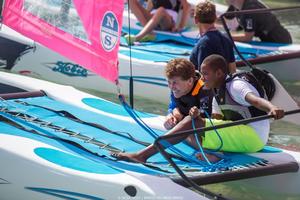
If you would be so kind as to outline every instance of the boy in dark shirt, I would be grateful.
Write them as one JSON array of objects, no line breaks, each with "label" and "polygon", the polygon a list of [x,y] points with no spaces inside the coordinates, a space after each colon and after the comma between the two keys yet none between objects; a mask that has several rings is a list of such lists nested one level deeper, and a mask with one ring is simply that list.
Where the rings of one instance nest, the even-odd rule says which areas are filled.
[{"label": "boy in dark shirt", "polygon": [[[165,74],[168,81],[168,85],[174,96],[174,100],[175,106],[168,114],[164,123],[164,127],[167,129],[171,129],[180,121],[189,114],[190,109],[195,106],[199,108],[210,115],[211,111],[212,94],[210,90],[203,90],[203,82],[200,78],[199,74],[196,73],[194,65],[189,61],[183,58],[177,58],[169,61],[165,69]],[[204,112],[203,115],[204,118]]]}]

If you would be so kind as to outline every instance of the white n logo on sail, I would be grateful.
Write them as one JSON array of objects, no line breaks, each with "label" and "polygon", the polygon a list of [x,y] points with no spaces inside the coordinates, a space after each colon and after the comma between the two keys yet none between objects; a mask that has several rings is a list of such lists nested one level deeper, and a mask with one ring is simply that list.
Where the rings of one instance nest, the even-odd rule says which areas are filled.
[{"label": "white n logo on sail", "polygon": [[111,16],[106,16],[107,18],[107,24],[106,25],[111,27],[112,29],[114,25],[115,18],[109,17]]},{"label": "white n logo on sail", "polygon": [[108,52],[112,51],[116,45],[116,44],[118,40],[118,35],[119,29],[118,24],[119,24],[116,17],[114,13],[110,11],[109,11],[105,13],[101,24],[101,28],[100,35],[101,43],[104,49]]}]

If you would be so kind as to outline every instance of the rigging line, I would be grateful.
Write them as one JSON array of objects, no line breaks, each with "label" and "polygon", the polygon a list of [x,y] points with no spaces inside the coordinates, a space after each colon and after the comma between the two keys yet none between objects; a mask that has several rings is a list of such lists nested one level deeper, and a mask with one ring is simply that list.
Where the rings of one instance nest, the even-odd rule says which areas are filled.
[{"label": "rigging line", "polygon": [[[73,131],[54,125],[48,123],[37,118],[31,119],[31,116],[26,114],[6,110],[1,114],[6,114],[6,117],[13,116],[11,117],[12,121],[14,116],[15,118],[14,120],[24,124],[34,129],[38,129],[40,131],[38,132],[43,132],[49,135],[54,135],[48,131],[45,130],[41,127],[45,127],[54,130],[54,131],[63,133],[75,138],[82,140],[87,143],[90,143],[100,147],[100,149],[104,149],[118,152],[122,151],[114,147],[109,144],[106,144],[102,142],[89,137],[80,133],[76,133]],[[40,127],[37,126],[29,123],[29,122],[34,123],[39,125]]]},{"label": "rigging line", "polygon": [[[130,116],[134,119],[137,124],[141,127],[155,139],[158,137],[159,137],[159,135],[143,121],[133,109],[127,104],[123,95],[119,95],[119,98],[121,102],[124,107],[124,108]],[[168,154],[173,158],[179,159],[179,160],[187,162],[192,162],[185,158],[189,156],[179,150],[174,147],[171,146],[173,145],[167,145],[171,147],[169,148],[176,154],[170,153]],[[187,155],[186,156],[183,156],[183,154]]]},{"label": "rigging line", "polygon": [[[119,136],[125,138],[142,145],[144,146],[148,146],[151,144],[150,143],[139,140],[133,137],[130,133],[118,131],[113,131],[101,125],[94,123],[86,122],[81,120],[72,114],[67,112],[68,111],[57,111],[43,106],[32,104],[28,104],[30,103],[22,101],[18,99],[13,102],[28,106],[35,106],[55,113],[61,116],[66,117],[78,123],[82,123],[90,126]],[[48,128],[68,134],[73,137],[83,137],[84,140],[96,145],[98,144],[97,140],[90,140],[94,138],[91,138],[85,137],[81,134],[79,133],[75,133],[72,131],[64,129],[58,126],[54,125],[49,122],[45,123],[44,121],[38,119],[38,118],[30,116],[30,118],[24,114],[26,116],[19,116],[22,118],[28,121],[33,121],[41,126],[47,126]],[[171,157],[183,161],[187,161],[187,160],[175,154],[170,153]],[[10,102],[6,100],[3,99],[3,102],[12,107],[17,108],[17,107]],[[104,146],[107,144],[102,144],[100,141],[101,145],[97,145],[100,146]],[[127,134],[128,136],[124,135],[122,134]]]},{"label": "rigging line", "polygon": [[[131,43],[130,41],[129,48],[129,62],[130,70],[129,87],[129,98],[131,107],[134,108],[134,96],[133,91],[134,87],[133,82],[133,75],[132,71],[133,73],[132,66],[132,52]],[[131,35],[131,33],[130,29],[131,30],[130,13],[130,1],[127,1],[128,7],[127,11],[128,13],[128,19],[129,35],[129,40],[131,40],[130,33]]]},{"label": "rigging line", "polygon": [[[194,136],[196,140],[196,142],[200,150],[200,151],[204,158],[207,163],[211,166],[217,164],[215,163],[211,163],[207,157],[206,156],[203,149],[201,144],[198,138],[198,134],[195,126],[195,120],[196,119],[192,118],[192,127],[194,131]],[[214,129],[214,131],[215,131],[217,135],[220,140],[221,144],[220,145],[217,149],[213,150],[205,150],[209,153],[211,153],[218,152],[223,146],[223,141],[217,129]],[[210,122],[213,127],[215,126],[211,118],[205,109],[202,109],[204,112],[207,118]]]},{"label": "rigging line", "polygon": [[[214,129],[221,143],[219,147],[217,149],[213,150],[204,150],[202,146],[200,140],[199,142],[197,130],[195,126],[195,120],[196,119],[192,118],[192,127],[194,131],[194,136],[197,144],[200,150],[200,152],[204,158],[205,160],[209,165],[210,166],[206,168],[209,168],[214,169],[216,165],[218,168],[219,163],[223,161],[225,159],[222,159],[219,161],[215,163],[211,163],[207,157],[204,152],[207,152],[213,154],[217,154],[214,152],[218,152],[223,146],[223,140],[220,135],[217,129]],[[210,122],[213,127],[215,126],[211,118],[205,110],[204,111],[206,116],[209,120]],[[219,157],[218,155],[215,156]]]},{"label": "rigging line", "polygon": [[218,200],[229,200],[220,194],[216,194],[206,189],[201,187],[188,177],[178,166],[172,159],[169,155],[165,150],[163,145],[161,144],[159,140],[155,140],[154,146],[155,145],[158,149],[159,151],[165,158],[175,170],[182,178],[184,181],[186,183],[193,188],[201,193],[203,193],[209,196],[210,198]]},{"label": "rigging line", "polygon": [[220,16],[221,20],[221,21],[226,32],[228,36],[232,42],[232,44],[236,52],[241,59],[246,65],[252,69],[257,68],[253,66],[249,61],[244,58],[244,57],[238,49],[232,37],[229,29],[225,21],[225,15],[228,15],[225,13]]},{"label": "rigging line", "polygon": [[[21,126],[22,123],[27,125],[27,123],[19,120],[13,119],[8,115],[10,114],[4,115],[7,113],[0,113],[0,120],[21,130],[35,134],[44,137],[58,141],[61,141],[76,147],[89,153],[96,156],[110,160],[115,161],[115,160],[110,158],[110,157],[103,155],[101,155],[86,148],[78,143],[74,141],[58,137],[57,136],[44,134],[34,129],[29,129],[22,125]],[[89,141],[89,142],[95,145],[99,146],[100,149],[103,149],[108,151],[117,153],[124,152],[116,147],[114,147],[108,144],[105,144],[99,141],[94,140],[94,143],[91,142],[93,141]],[[155,165],[147,163],[141,163],[145,166],[155,170],[167,173],[170,173],[170,171],[161,168]],[[101,144],[102,146],[98,145]]]},{"label": "rigging line", "polygon": [[[151,143],[139,140],[133,137],[130,133],[119,131],[113,131],[103,126],[96,123],[87,122],[83,121],[72,114],[64,110],[60,111],[53,110],[53,109],[38,105],[28,103],[17,99],[18,100],[14,100],[14,102],[27,106],[35,106],[55,113],[60,116],[65,117],[78,123],[81,123],[108,132],[132,141],[138,144],[145,146],[145,147],[150,145]],[[51,124],[51,122],[46,123],[36,118],[35,117],[34,122],[39,124],[41,126],[46,126],[58,131],[63,132],[70,135],[74,137],[75,136],[79,137],[78,135],[80,134],[82,138],[82,135],[79,133],[75,133],[66,129],[62,130],[62,128],[58,126]],[[182,161],[187,161],[187,160],[175,154],[170,153],[172,157]],[[85,138],[85,141],[90,140],[89,142],[90,143],[95,144],[97,140],[91,140],[93,138]],[[33,119],[31,115],[31,119],[28,119],[26,116],[22,118],[28,121]],[[11,105],[16,108],[10,101],[10,105]],[[8,103],[5,99],[4,101],[8,104]],[[101,145],[104,146],[105,144]],[[126,134],[128,135],[123,135]]]},{"label": "rigging line", "polygon": [[[14,105],[10,104],[11,103],[0,96],[0,101],[2,104],[4,109],[4,107],[9,107],[11,107],[9,106],[16,108]],[[2,106],[1,105],[1,107],[2,107]]]},{"label": "rigging line", "polygon": [[[84,121],[67,111],[63,110],[57,110],[59,111],[50,108],[34,104],[30,104],[30,103],[19,100],[15,100],[16,103],[19,103],[28,106],[33,106],[41,108],[55,113],[60,116],[65,117],[73,121],[96,128],[109,133],[114,134],[121,137],[125,138],[142,145],[145,146],[149,146],[150,144],[150,143],[143,141],[139,140],[134,137],[129,133],[124,131],[115,131],[111,130],[104,126],[97,123],[89,122]],[[127,135],[124,135],[125,134]]]},{"label": "rigging line", "polygon": [[203,150],[202,146],[199,141],[198,136],[198,134],[195,127],[195,121],[193,117],[192,119],[192,126],[194,130],[195,134],[194,132],[194,136],[196,140],[196,142],[201,152],[201,153],[203,156],[206,162],[210,165],[212,165],[212,164],[206,156]]},{"label": "rigging line", "polygon": [[[273,115],[260,115],[262,116],[253,117],[230,122],[223,124],[216,125],[213,127],[204,127],[196,128],[197,131],[203,131],[201,132],[208,131],[215,129],[220,129],[228,127],[233,126],[250,123],[267,119],[273,118],[275,116]],[[179,131],[175,134],[169,135],[163,135],[156,139],[157,140],[156,143],[157,143],[161,140],[177,137],[183,134],[188,134],[186,135],[194,134],[193,129],[187,129],[189,130]],[[295,110],[286,111],[284,112],[284,116],[300,113],[300,109],[293,109]]]},{"label": "rigging line", "polygon": [[[35,126],[32,124],[30,124],[23,119],[16,116],[11,113],[2,112],[1,114],[0,112],[0,121],[2,121],[11,125],[21,130],[36,134],[45,137],[59,141],[62,141],[73,145],[86,150],[90,152],[99,156],[101,156],[98,154],[90,151],[74,141],[58,137],[47,131],[39,127]],[[108,151],[121,152],[123,151],[119,149],[108,144],[105,144],[99,141],[95,140],[93,141],[96,143],[91,143],[97,146],[99,146],[100,149],[104,149]],[[26,126],[31,128],[33,129],[29,129],[24,126]],[[101,144],[102,146],[99,145]]]},{"label": "rigging line", "polygon": [[[129,107],[126,103],[125,99],[123,95],[119,95],[120,102],[121,102],[124,107],[124,108],[128,113],[135,121],[135,122],[139,125],[156,140],[159,138],[159,135],[142,120],[134,110]],[[194,158],[194,157],[189,155],[185,153],[179,149],[175,147],[167,141],[161,141],[164,143],[163,145],[168,147],[173,152],[189,162],[194,163],[201,165],[203,164],[202,161],[199,160]]]},{"label": "rigging line", "polygon": [[[14,105],[14,103],[8,101],[0,97],[1,102],[2,104],[1,109],[0,111],[4,114],[12,115],[13,116],[20,121],[22,118],[21,122],[26,124],[28,126],[38,129],[42,131],[47,131],[40,128],[41,127],[45,127],[55,130],[53,131],[57,131],[68,134],[73,137],[76,137],[90,143],[97,145],[102,148],[107,147],[112,147],[108,144],[105,144],[101,142],[87,136],[83,135],[79,133],[76,133],[70,130],[54,125],[50,122],[46,122],[37,118],[21,112],[21,111],[25,111]],[[7,107],[12,107],[17,110],[17,111],[10,111]],[[38,124],[40,127],[33,126],[33,124],[27,123],[30,122]],[[110,148],[112,151],[116,151],[114,149]],[[48,134],[52,134],[53,135],[52,133],[47,132]],[[19,103],[23,101],[19,100]],[[17,112],[18,110],[22,110],[18,112]],[[23,104],[27,103],[23,102]],[[14,100],[17,101],[18,101],[18,100]]]},{"label": "rigging line", "polygon": [[[211,150],[208,152],[216,152],[220,151],[223,146],[223,140],[220,135],[218,130],[216,129],[213,130],[216,132],[216,133],[221,143],[219,147],[215,150]],[[215,127],[214,123],[213,123],[212,119],[209,115],[205,109],[204,112],[206,116],[209,120],[212,126]]]}]

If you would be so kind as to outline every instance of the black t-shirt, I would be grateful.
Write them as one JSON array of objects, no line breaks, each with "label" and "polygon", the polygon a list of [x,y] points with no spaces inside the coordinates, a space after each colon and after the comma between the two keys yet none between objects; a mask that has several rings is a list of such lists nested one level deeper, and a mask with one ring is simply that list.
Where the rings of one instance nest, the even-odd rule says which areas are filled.
[{"label": "black t-shirt", "polygon": [[202,36],[197,43],[193,49],[190,56],[190,60],[195,66],[197,70],[201,71],[200,67],[204,59],[208,56],[213,54],[217,54],[223,56],[227,61],[229,63],[235,62],[234,52],[233,49],[233,45],[230,39],[217,30],[213,30],[215,31],[209,31]]},{"label": "black t-shirt", "polygon": [[189,115],[189,112],[192,107],[196,106],[197,108],[201,108],[200,112],[202,117],[207,117],[209,116],[206,116],[206,112],[210,117],[212,110],[212,106],[213,92],[212,90],[208,90],[200,89],[201,90],[197,94],[193,96],[192,93],[198,81],[196,81],[193,88],[188,94],[184,95],[179,98],[174,98],[175,104],[176,102],[176,107],[179,109],[180,113],[184,115],[185,116]]},{"label": "black t-shirt", "polygon": [[[292,41],[291,37],[289,33],[280,23],[276,17],[272,12],[266,12],[264,13],[247,14],[237,15],[237,18],[240,25],[244,30],[246,32],[254,32],[255,36],[260,38],[260,40],[265,42],[286,43],[292,43]],[[243,6],[242,5],[242,10],[264,9],[268,8],[263,3],[257,0],[245,0]]]}]

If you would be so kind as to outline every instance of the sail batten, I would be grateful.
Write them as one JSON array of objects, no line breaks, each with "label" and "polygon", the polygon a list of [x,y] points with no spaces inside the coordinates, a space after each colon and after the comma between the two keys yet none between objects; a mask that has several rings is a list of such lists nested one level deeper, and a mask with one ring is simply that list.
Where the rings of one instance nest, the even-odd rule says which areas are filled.
[{"label": "sail batten", "polygon": [[102,0],[39,0],[6,0],[3,11],[3,23],[20,33],[36,41],[73,61],[91,71],[113,82],[117,81],[118,75],[117,58],[118,54],[119,40],[121,29],[123,9],[124,4],[123,0],[116,0],[112,1]]}]

